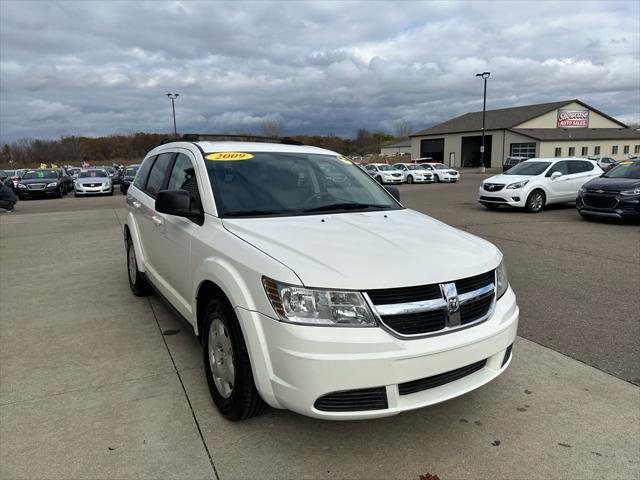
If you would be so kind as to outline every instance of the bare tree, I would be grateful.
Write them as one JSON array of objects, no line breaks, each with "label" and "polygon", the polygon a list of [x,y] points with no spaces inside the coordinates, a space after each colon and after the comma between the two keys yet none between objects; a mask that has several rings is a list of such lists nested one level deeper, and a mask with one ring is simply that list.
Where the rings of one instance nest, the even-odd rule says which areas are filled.
[{"label": "bare tree", "polygon": [[282,125],[279,119],[272,119],[270,120],[264,120],[262,123],[262,132],[264,136],[271,137],[278,137],[282,136]]},{"label": "bare tree", "polygon": [[411,134],[413,130],[413,126],[411,122],[407,120],[400,120],[395,124],[396,130],[396,137],[403,138],[407,137]]}]

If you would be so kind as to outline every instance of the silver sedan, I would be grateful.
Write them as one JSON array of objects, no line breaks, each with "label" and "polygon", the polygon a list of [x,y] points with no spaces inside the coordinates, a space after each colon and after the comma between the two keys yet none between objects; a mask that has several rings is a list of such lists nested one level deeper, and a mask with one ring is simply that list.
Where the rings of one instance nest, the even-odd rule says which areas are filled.
[{"label": "silver sedan", "polygon": [[111,180],[107,171],[103,169],[88,169],[79,171],[78,178],[74,180],[74,192],[75,196],[96,195],[113,195],[113,185]]}]

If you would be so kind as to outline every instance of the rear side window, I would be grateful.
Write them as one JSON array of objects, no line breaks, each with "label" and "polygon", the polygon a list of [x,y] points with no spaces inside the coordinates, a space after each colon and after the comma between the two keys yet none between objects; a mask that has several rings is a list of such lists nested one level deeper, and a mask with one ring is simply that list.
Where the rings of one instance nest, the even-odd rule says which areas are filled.
[{"label": "rear side window", "polygon": [[546,176],[549,177],[555,172],[559,172],[563,174],[563,175],[567,175],[569,172],[568,163],[570,162],[566,161],[559,161],[552,166],[547,173]]},{"label": "rear side window", "polygon": [[141,190],[144,190],[145,185],[146,185],[149,172],[154,162],[156,157],[149,157],[143,162],[136,175],[132,184]]},{"label": "rear side window", "polygon": [[569,161],[569,172],[567,173],[572,174],[581,173],[593,170],[594,167],[591,163],[583,161]]},{"label": "rear side window", "polygon": [[153,196],[157,195],[158,192],[163,189],[166,177],[174,155],[173,153],[161,153],[156,159],[150,171],[148,180],[146,185],[145,192]]}]

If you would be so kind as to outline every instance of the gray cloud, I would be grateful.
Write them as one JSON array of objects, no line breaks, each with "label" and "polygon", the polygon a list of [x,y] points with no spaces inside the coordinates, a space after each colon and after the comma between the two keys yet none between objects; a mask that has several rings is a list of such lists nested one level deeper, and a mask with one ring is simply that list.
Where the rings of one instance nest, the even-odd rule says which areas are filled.
[{"label": "gray cloud", "polygon": [[163,94],[180,92],[176,105],[178,126],[180,131],[259,131],[262,120],[280,118],[287,134],[306,133],[353,135],[358,127],[392,130],[396,121],[407,118],[417,129],[481,107],[481,83],[473,76],[477,71],[491,70],[487,103],[493,108],[577,97],[625,121],[637,122],[640,116],[639,6],[633,2],[570,2],[362,3],[340,2],[254,2],[34,2],[0,1],[0,139],[7,142],[23,136],[46,137],[172,130],[170,103]]}]

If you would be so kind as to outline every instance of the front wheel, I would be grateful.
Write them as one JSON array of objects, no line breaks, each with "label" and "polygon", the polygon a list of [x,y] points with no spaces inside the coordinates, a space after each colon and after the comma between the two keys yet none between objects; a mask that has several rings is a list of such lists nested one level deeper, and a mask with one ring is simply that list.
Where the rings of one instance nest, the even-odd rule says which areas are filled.
[{"label": "front wheel", "polygon": [[229,303],[216,298],[209,301],[206,309],[203,336],[203,356],[206,378],[213,401],[223,416],[232,421],[243,420],[261,414],[264,410],[266,405],[260,396],[255,386],[249,357],[238,319]]},{"label": "front wheel", "polygon": [[383,177],[378,176],[377,178],[376,176],[376,181],[381,184],[383,183],[382,178]]},{"label": "front wheel", "polygon": [[530,193],[527,199],[525,208],[528,212],[533,213],[537,213],[541,211],[544,206],[546,198],[543,192],[539,190],[535,190]]},{"label": "front wheel", "polygon": [[492,210],[497,210],[500,206],[500,205],[488,203],[485,203],[484,205],[487,209]]},{"label": "front wheel", "polygon": [[436,174],[434,174],[434,179],[432,180],[436,183],[439,183],[440,181],[440,179],[438,175]]},{"label": "front wheel", "polygon": [[408,184],[412,184],[413,182],[414,181],[412,176],[410,175],[408,176],[407,177],[407,182]]}]

